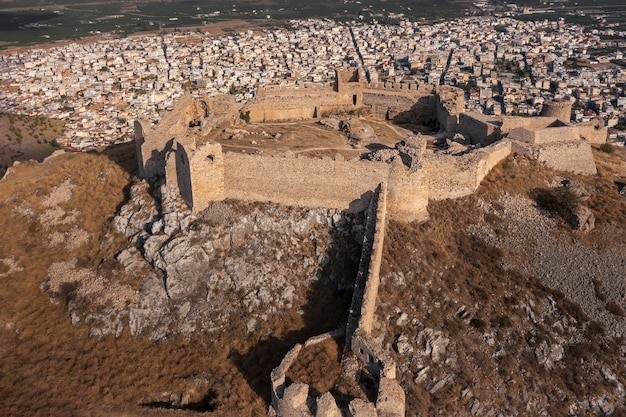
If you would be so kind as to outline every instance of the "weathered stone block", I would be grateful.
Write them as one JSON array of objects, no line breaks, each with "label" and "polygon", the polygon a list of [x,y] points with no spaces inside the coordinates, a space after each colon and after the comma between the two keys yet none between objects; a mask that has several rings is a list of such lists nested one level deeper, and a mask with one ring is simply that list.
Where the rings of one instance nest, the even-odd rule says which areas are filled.
[{"label": "weathered stone block", "polygon": [[377,412],[375,407],[372,403],[365,401],[361,399],[355,399],[350,402],[348,409],[349,415],[351,417],[377,417]]},{"label": "weathered stone block", "polygon": [[302,383],[294,383],[286,388],[283,395],[283,401],[295,410],[305,405],[307,401],[309,389],[309,385]]},{"label": "weathered stone block", "polygon": [[317,408],[316,417],[342,417],[341,411],[337,405],[334,398],[331,394],[327,392],[322,395],[323,396],[318,397],[316,402]]},{"label": "weathered stone block", "polygon": [[379,417],[404,417],[405,413],[405,394],[402,388],[395,379],[381,378],[379,382],[378,396],[376,403],[376,409]]}]

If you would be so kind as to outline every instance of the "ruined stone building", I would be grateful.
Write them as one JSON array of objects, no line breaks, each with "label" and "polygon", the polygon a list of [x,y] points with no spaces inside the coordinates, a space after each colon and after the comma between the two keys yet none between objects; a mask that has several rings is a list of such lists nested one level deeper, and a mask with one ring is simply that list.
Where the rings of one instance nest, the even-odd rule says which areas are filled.
[{"label": "ruined stone building", "polygon": [[[257,98],[238,110],[229,96],[196,102],[187,96],[156,125],[136,121],[136,140],[140,176],[147,178],[158,176],[165,177],[165,186],[175,190],[194,212],[201,212],[213,202],[229,198],[250,201],[269,201],[286,205],[333,208],[350,211],[368,210],[368,226],[347,328],[340,333],[346,336],[346,346],[362,365],[374,370],[379,383],[377,399],[374,403],[353,400],[348,411],[351,416],[404,416],[404,393],[395,378],[396,368],[389,355],[376,343],[372,325],[378,292],[381,255],[387,217],[406,222],[427,220],[429,201],[463,196],[474,192],[492,168],[513,152],[525,154],[555,169],[590,174],[597,172],[589,144],[604,142],[607,130],[597,121],[585,124],[569,125],[569,106],[562,102],[546,103],[544,114],[537,118],[499,117],[463,112],[463,91],[450,87],[443,87],[366,83],[358,71],[339,72],[331,84],[260,88]],[[312,119],[336,112],[363,111],[375,118],[392,121],[435,119],[446,136],[470,145],[465,152],[449,153],[427,150],[425,136],[407,137],[381,158],[359,159],[298,157],[290,153],[280,156],[251,155],[224,151],[218,143],[201,143],[202,133],[225,121],[239,120],[239,114],[247,114],[251,123],[290,119]],[[341,416],[341,412],[329,392],[313,399],[305,383],[286,385],[285,375],[303,345],[297,344],[285,357],[281,365],[271,374],[272,412],[279,416]],[[307,346],[338,335],[324,334],[302,343]]]}]

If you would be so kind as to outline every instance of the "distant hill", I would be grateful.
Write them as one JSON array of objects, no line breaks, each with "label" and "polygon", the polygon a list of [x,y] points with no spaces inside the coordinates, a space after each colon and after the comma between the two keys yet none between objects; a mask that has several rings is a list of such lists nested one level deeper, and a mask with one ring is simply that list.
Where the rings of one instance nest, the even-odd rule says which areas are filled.
[{"label": "distant hill", "polygon": [[0,114],[0,159],[0,176],[16,161],[36,160],[41,162],[46,157],[56,150],[61,149],[56,140],[63,131],[64,122],[60,120],[34,116]]}]

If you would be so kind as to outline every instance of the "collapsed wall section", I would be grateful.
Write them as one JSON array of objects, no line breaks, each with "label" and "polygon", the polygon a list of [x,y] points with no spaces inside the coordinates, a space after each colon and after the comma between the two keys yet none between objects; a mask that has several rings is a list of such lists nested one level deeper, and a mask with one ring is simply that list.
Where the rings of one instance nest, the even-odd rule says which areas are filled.
[{"label": "collapsed wall section", "polygon": [[[270,415],[285,417],[307,417],[313,415],[309,407],[312,402],[309,393],[309,387],[305,384],[301,383],[297,383],[287,386],[286,381],[286,375],[290,368],[295,362],[302,348],[308,347],[322,343],[327,340],[332,338],[337,339],[345,334],[343,329],[332,332],[329,332],[309,338],[304,344],[296,344],[284,357],[279,366],[273,369],[270,375],[271,397]],[[325,393],[316,399],[317,409],[315,415],[321,417],[334,416],[341,417],[341,413],[335,400],[330,393]]]},{"label": "collapsed wall section", "polygon": [[437,90],[435,109],[435,115],[441,129],[447,132],[455,132],[459,123],[459,117],[462,113],[464,109],[465,97],[464,98],[465,93],[462,89],[450,86],[439,86]]},{"label": "collapsed wall section", "polygon": [[388,180],[389,168],[387,163],[358,160],[315,159],[290,155],[283,157],[269,157],[231,153],[225,153],[224,158],[224,178],[225,198],[230,198],[248,201],[271,201],[279,204],[288,205],[347,209],[354,212],[365,210],[378,184]]},{"label": "collapsed wall section", "polygon": [[236,112],[234,99],[230,96],[222,96],[198,100],[193,99],[188,92],[175,103],[173,110],[164,114],[162,119],[156,124],[143,120],[134,121],[135,140],[138,164],[139,178],[149,178],[165,174],[166,166],[166,159],[175,146],[175,142],[185,138],[193,128],[197,132],[207,132],[220,123],[233,118]]},{"label": "collapsed wall section", "polygon": [[601,118],[597,118],[588,122],[576,124],[578,128],[580,133],[580,137],[584,139],[593,144],[599,144],[606,143],[607,136],[608,132],[608,128],[604,124],[604,120]]}]

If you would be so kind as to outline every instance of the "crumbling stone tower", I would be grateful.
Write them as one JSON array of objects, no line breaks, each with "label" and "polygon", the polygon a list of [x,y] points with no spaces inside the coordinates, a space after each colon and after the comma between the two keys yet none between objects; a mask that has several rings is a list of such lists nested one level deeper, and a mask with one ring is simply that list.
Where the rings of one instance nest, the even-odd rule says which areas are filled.
[{"label": "crumbling stone tower", "polygon": [[[174,147],[175,141],[186,136],[190,130],[205,132],[211,130],[209,124],[220,118],[210,113],[212,103],[215,99],[209,101],[201,100],[194,100],[188,92],[181,99],[177,101],[172,112],[166,113],[162,119],[155,125],[147,121],[135,121],[135,139],[138,162],[139,178],[149,178],[165,174],[166,158],[168,154]],[[218,107],[227,119],[232,111],[232,99],[221,99],[212,107]]]},{"label": "crumbling stone tower", "polygon": [[224,180],[224,157],[221,146],[217,144],[207,144],[197,147],[194,138],[177,140],[174,151],[170,152],[167,159],[166,174],[168,182],[175,178],[180,195],[195,214],[202,211],[212,202],[225,199]]},{"label": "crumbling stone tower", "polygon": [[343,103],[351,103],[353,107],[358,108],[363,107],[363,96],[364,82],[359,69],[336,69],[336,75],[334,89],[338,94],[339,96],[338,102]]},{"label": "crumbling stone tower", "polygon": [[569,123],[571,118],[571,103],[567,100],[552,100],[544,102],[540,115],[546,117],[550,117],[555,118],[559,120],[564,123]]}]

